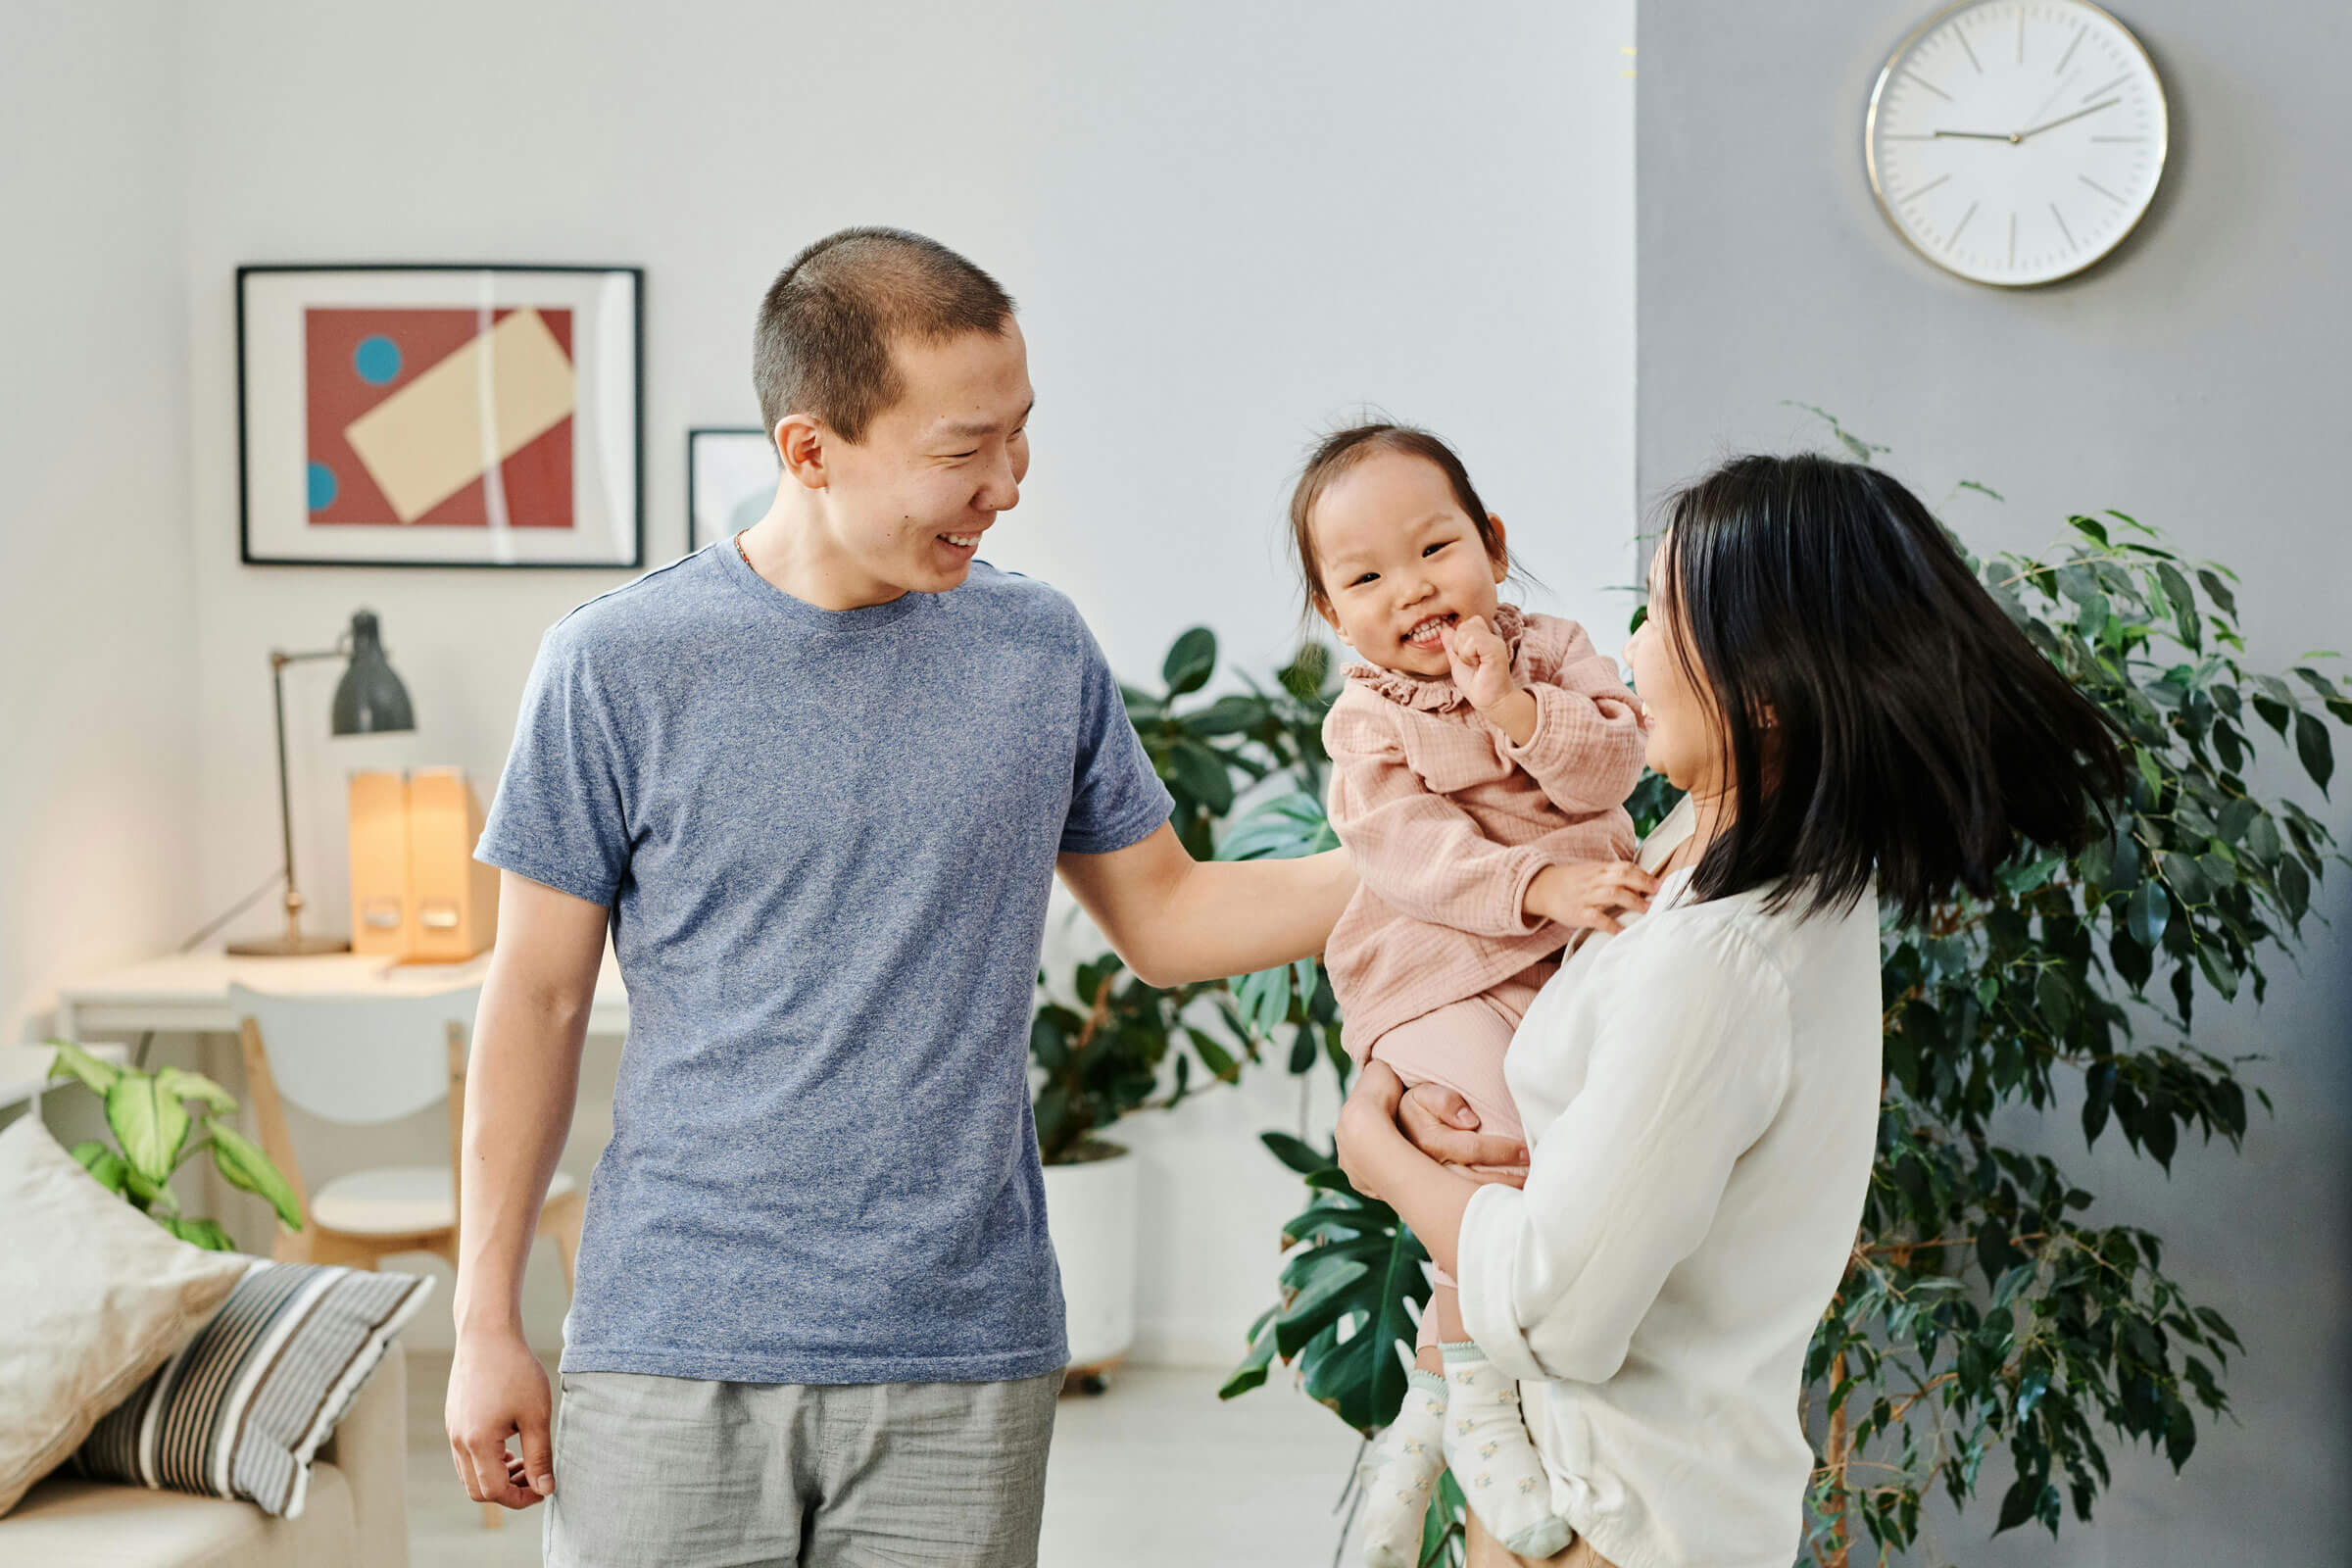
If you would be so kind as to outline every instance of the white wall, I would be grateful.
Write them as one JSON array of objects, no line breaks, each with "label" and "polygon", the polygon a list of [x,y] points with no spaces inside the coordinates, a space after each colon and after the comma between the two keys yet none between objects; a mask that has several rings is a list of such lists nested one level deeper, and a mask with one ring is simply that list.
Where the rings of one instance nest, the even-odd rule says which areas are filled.
[{"label": "white wall", "polygon": [[[2352,569],[2338,463],[2352,329],[2341,282],[2352,213],[2340,196],[2352,113],[2335,74],[2352,29],[2341,7],[2304,0],[2264,8],[2264,24],[2198,0],[2135,0],[2122,12],[2168,80],[2173,133],[2163,191],[2138,232],[2106,263],[2072,281],[2027,292],[1981,288],[1936,270],[1903,245],[1875,210],[1862,171],[1861,119],[1875,74],[1927,4],[1890,9],[1875,0],[1767,8],[1648,0],[1641,7],[1639,469],[1645,499],[1735,449],[1811,444],[1822,427],[1780,400],[1817,403],[1890,451],[1884,460],[1980,549],[2035,549],[2060,532],[2067,512],[2116,508],[2165,530],[2183,553],[2232,564],[2253,665],[2278,669],[2316,647],[2352,651],[2344,600]],[[2261,1054],[2245,1076],[2275,1097],[2277,1116],[2255,1110],[2242,1152],[2185,1140],[2169,1178],[2108,1135],[2086,1155],[2074,1102],[2007,1118],[1996,1134],[2048,1153],[2100,1200],[2091,1221],[2144,1225],[2164,1238],[2167,1272],[2235,1324],[2249,1348],[2224,1378],[2238,1419],[2207,1425],[2180,1478],[2159,1456],[2110,1444],[2118,1481],[2087,1531],[2071,1520],[2056,1547],[2035,1528],[1985,1541],[2006,1479],[1989,1466],[1985,1501],[1959,1521],[1931,1509],[1932,1560],[1974,1564],[2341,1563],[2352,1519],[2351,1320],[2352,1061],[2344,1019],[2352,998],[2352,874],[2335,867],[2299,961],[2274,960],[2268,1005],[2199,1004],[2194,1044],[2218,1054]],[[2288,764],[2257,773],[2256,790],[2300,799],[2342,839],[2352,831],[2341,767],[2328,803]],[[2007,504],[1954,492],[1961,478],[1990,484]]]},{"label": "white wall", "polygon": [[[185,42],[193,577],[200,604],[205,896],[220,905],[252,886],[275,855],[267,649],[326,644],[354,606],[373,607],[419,715],[416,736],[329,744],[323,730],[333,665],[289,671],[303,879],[333,926],[345,902],[340,778],[358,763],[458,761],[493,780],[540,630],[621,574],[248,568],[237,564],[233,272],[238,263],[306,260],[637,263],[648,268],[647,472],[653,563],[682,548],[683,430],[691,423],[756,423],[747,346],[759,293],[800,245],[848,222],[888,221],[934,234],[994,270],[1021,302],[1040,400],[1032,478],[991,555],[1072,593],[1124,675],[1150,679],[1176,631],[1207,620],[1246,667],[1268,670],[1291,650],[1297,611],[1277,529],[1289,477],[1312,430],[1368,400],[1451,435],[1555,601],[1606,629],[1623,625],[1632,506],[1631,3],[1512,9],[1462,27],[1405,4],[1156,8],[1042,1],[1003,7],[714,3],[655,13],[615,3],[541,10],[435,2],[370,10],[274,2],[209,9]],[[1271,1290],[1273,1234],[1298,1195],[1250,1135],[1296,1112],[1287,1085],[1271,1082],[1133,1131],[1147,1154],[1146,1345],[1162,1352],[1226,1359]]]},{"label": "white wall", "polygon": [[53,988],[77,973],[146,955],[180,940],[196,921],[198,734],[185,481],[187,312],[184,304],[177,9],[164,3],[11,8],[0,62],[0,203],[9,230],[0,252],[0,309],[8,361],[0,391],[0,1042],[46,1035]]}]

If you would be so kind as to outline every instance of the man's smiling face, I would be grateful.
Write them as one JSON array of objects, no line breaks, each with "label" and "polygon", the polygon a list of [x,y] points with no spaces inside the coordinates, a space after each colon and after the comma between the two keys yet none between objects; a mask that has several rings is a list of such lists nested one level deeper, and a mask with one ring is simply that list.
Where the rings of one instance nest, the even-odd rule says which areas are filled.
[{"label": "man's smiling face", "polygon": [[892,346],[893,363],[905,387],[903,396],[869,422],[861,441],[852,444],[831,436],[825,443],[829,518],[843,564],[869,580],[856,596],[872,604],[909,592],[943,593],[962,583],[983,536],[1001,514],[1014,507],[1030,462],[1026,424],[1034,398],[1026,368],[1025,342],[1017,324],[1007,320],[1001,333],[966,332],[934,344],[903,339]]}]

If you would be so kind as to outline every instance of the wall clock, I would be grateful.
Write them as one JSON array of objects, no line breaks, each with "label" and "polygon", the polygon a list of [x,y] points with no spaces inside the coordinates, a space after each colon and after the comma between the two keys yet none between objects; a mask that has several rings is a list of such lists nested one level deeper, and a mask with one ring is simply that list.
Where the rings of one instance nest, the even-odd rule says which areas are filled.
[{"label": "wall clock", "polygon": [[1974,282],[2012,287],[2044,284],[2081,271],[2114,249],[2147,211],[2167,157],[2168,113],[2162,83],[2144,49],[2119,20],[2084,0],[1967,0],[1931,16],[1896,49],[1877,79],[1866,116],[1865,150],[1870,182],[1882,211],[1906,241],[1933,263]]}]

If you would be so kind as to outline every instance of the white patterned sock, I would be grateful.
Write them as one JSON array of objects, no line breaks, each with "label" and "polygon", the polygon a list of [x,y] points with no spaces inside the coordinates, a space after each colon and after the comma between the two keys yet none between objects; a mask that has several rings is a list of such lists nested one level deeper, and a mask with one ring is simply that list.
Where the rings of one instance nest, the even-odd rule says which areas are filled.
[{"label": "white patterned sock", "polygon": [[1413,1568],[1417,1564],[1432,1488],[1446,1461],[1442,1434],[1447,1399],[1447,1379],[1416,1367],[1408,1372],[1408,1388],[1396,1417],[1380,1439],[1361,1470],[1365,1506],[1363,1561],[1367,1568]]},{"label": "white patterned sock", "polygon": [[1447,1390],[1444,1436],[1445,1457],[1467,1500],[1489,1533],[1510,1551],[1521,1556],[1545,1558],[1563,1549],[1573,1538],[1572,1526],[1552,1512],[1549,1481],[1523,1421],[1516,1383],[1492,1364],[1473,1343],[1443,1345]]}]

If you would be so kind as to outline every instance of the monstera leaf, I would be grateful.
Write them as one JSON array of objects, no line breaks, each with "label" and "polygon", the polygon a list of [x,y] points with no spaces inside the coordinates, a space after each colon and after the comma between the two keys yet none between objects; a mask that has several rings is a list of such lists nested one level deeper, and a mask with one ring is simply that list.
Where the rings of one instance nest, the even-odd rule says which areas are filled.
[{"label": "monstera leaf", "polygon": [[1227,1399],[1264,1383],[1273,1360],[1296,1365],[1307,1393],[1366,1436],[1391,1422],[1402,1400],[1417,1323],[1414,1311],[1427,1306],[1426,1250],[1388,1205],[1356,1193],[1330,1155],[1281,1132],[1261,1135],[1274,1155],[1301,1174],[1316,1197],[1310,1206],[1284,1226],[1283,1246],[1293,1255],[1281,1274],[1282,1300],[1251,1325],[1250,1351],[1219,1392]]}]

